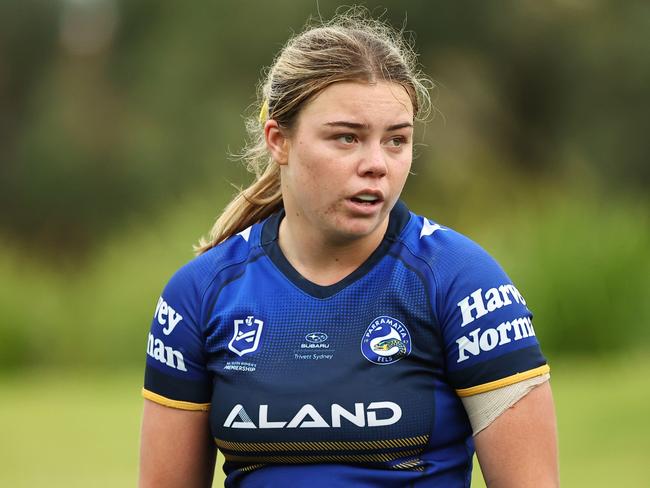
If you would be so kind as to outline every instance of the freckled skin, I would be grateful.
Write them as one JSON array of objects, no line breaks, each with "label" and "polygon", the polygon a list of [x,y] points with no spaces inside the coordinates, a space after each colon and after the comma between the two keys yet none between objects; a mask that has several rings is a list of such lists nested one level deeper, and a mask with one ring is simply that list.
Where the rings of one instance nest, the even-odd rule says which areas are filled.
[{"label": "freckled skin", "polygon": [[[300,112],[297,123],[288,139],[287,161],[282,167],[282,189],[288,224],[322,242],[338,243],[368,239],[378,244],[386,228],[388,215],[403,189],[412,161],[412,127],[386,130],[396,124],[413,122],[413,111],[410,99],[404,88],[394,83],[380,82],[374,84],[351,82],[340,82],[327,87]],[[366,189],[380,190],[384,200],[372,214],[361,214],[349,205],[349,198]],[[363,129],[353,129],[346,127],[329,128],[323,125],[333,121],[343,121],[364,125]],[[352,142],[348,143],[346,134]]]},{"label": "freckled skin", "polygon": [[390,82],[339,82],[328,86],[301,108],[291,129],[284,129],[273,119],[266,120],[264,129],[267,146],[273,159],[280,167],[285,216],[280,225],[278,242],[286,258],[303,277],[321,285],[334,284],[359,267],[379,245],[388,226],[388,217],[402,190],[409,172],[412,159],[413,108],[409,95],[401,85]]}]

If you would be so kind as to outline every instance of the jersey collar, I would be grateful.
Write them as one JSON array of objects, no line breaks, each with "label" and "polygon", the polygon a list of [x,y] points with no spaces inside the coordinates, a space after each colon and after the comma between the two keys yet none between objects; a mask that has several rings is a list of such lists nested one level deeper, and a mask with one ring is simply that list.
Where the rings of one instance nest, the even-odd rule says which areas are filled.
[{"label": "jersey collar", "polygon": [[325,286],[318,285],[306,279],[291,265],[282,252],[278,243],[279,225],[285,214],[284,209],[272,215],[262,223],[262,229],[260,243],[265,252],[278,269],[296,286],[305,292],[317,298],[329,298],[366,274],[387,254],[393,242],[395,242],[410,219],[410,212],[404,203],[400,199],[391,211],[387,230],[381,242],[377,248],[361,266],[340,281],[331,285]]}]

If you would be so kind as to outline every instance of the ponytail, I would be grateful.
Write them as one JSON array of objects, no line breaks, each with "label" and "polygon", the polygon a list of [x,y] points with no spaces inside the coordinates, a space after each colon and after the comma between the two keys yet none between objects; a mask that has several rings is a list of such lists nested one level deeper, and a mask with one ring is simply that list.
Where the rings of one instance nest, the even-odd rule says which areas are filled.
[{"label": "ponytail", "polygon": [[214,224],[209,235],[209,239],[202,238],[194,249],[197,254],[202,254],[231,236],[236,234],[283,208],[282,196],[280,184],[280,167],[275,162],[270,162],[263,174],[258,177],[248,188],[241,190],[226,207]]}]

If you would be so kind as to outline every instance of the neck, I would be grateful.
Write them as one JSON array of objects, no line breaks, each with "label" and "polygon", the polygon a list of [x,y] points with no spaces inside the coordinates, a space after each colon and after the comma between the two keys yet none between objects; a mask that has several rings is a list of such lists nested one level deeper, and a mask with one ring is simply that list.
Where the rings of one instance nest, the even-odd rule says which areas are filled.
[{"label": "neck", "polygon": [[377,248],[382,240],[388,225],[388,216],[382,226],[370,235],[347,240],[336,240],[300,231],[300,225],[292,225],[290,218],[285,217],[280,224],[279,235],[279,245],[286,258],[301,275],[313,283],[323,286],[335,284],[356,270]]}]

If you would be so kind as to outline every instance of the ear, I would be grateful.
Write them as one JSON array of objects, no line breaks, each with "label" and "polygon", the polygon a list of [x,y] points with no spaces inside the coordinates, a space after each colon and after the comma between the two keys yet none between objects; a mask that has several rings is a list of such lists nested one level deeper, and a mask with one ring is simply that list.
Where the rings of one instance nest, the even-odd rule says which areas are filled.
[{"label": "ear", "polygon": [[268,149],[274,161],[281,165],[286,165],[288,161],[288,156],[289,142],[288,138],[274,119],[270,119],[265,122],[264,131],[266,143]]}]

